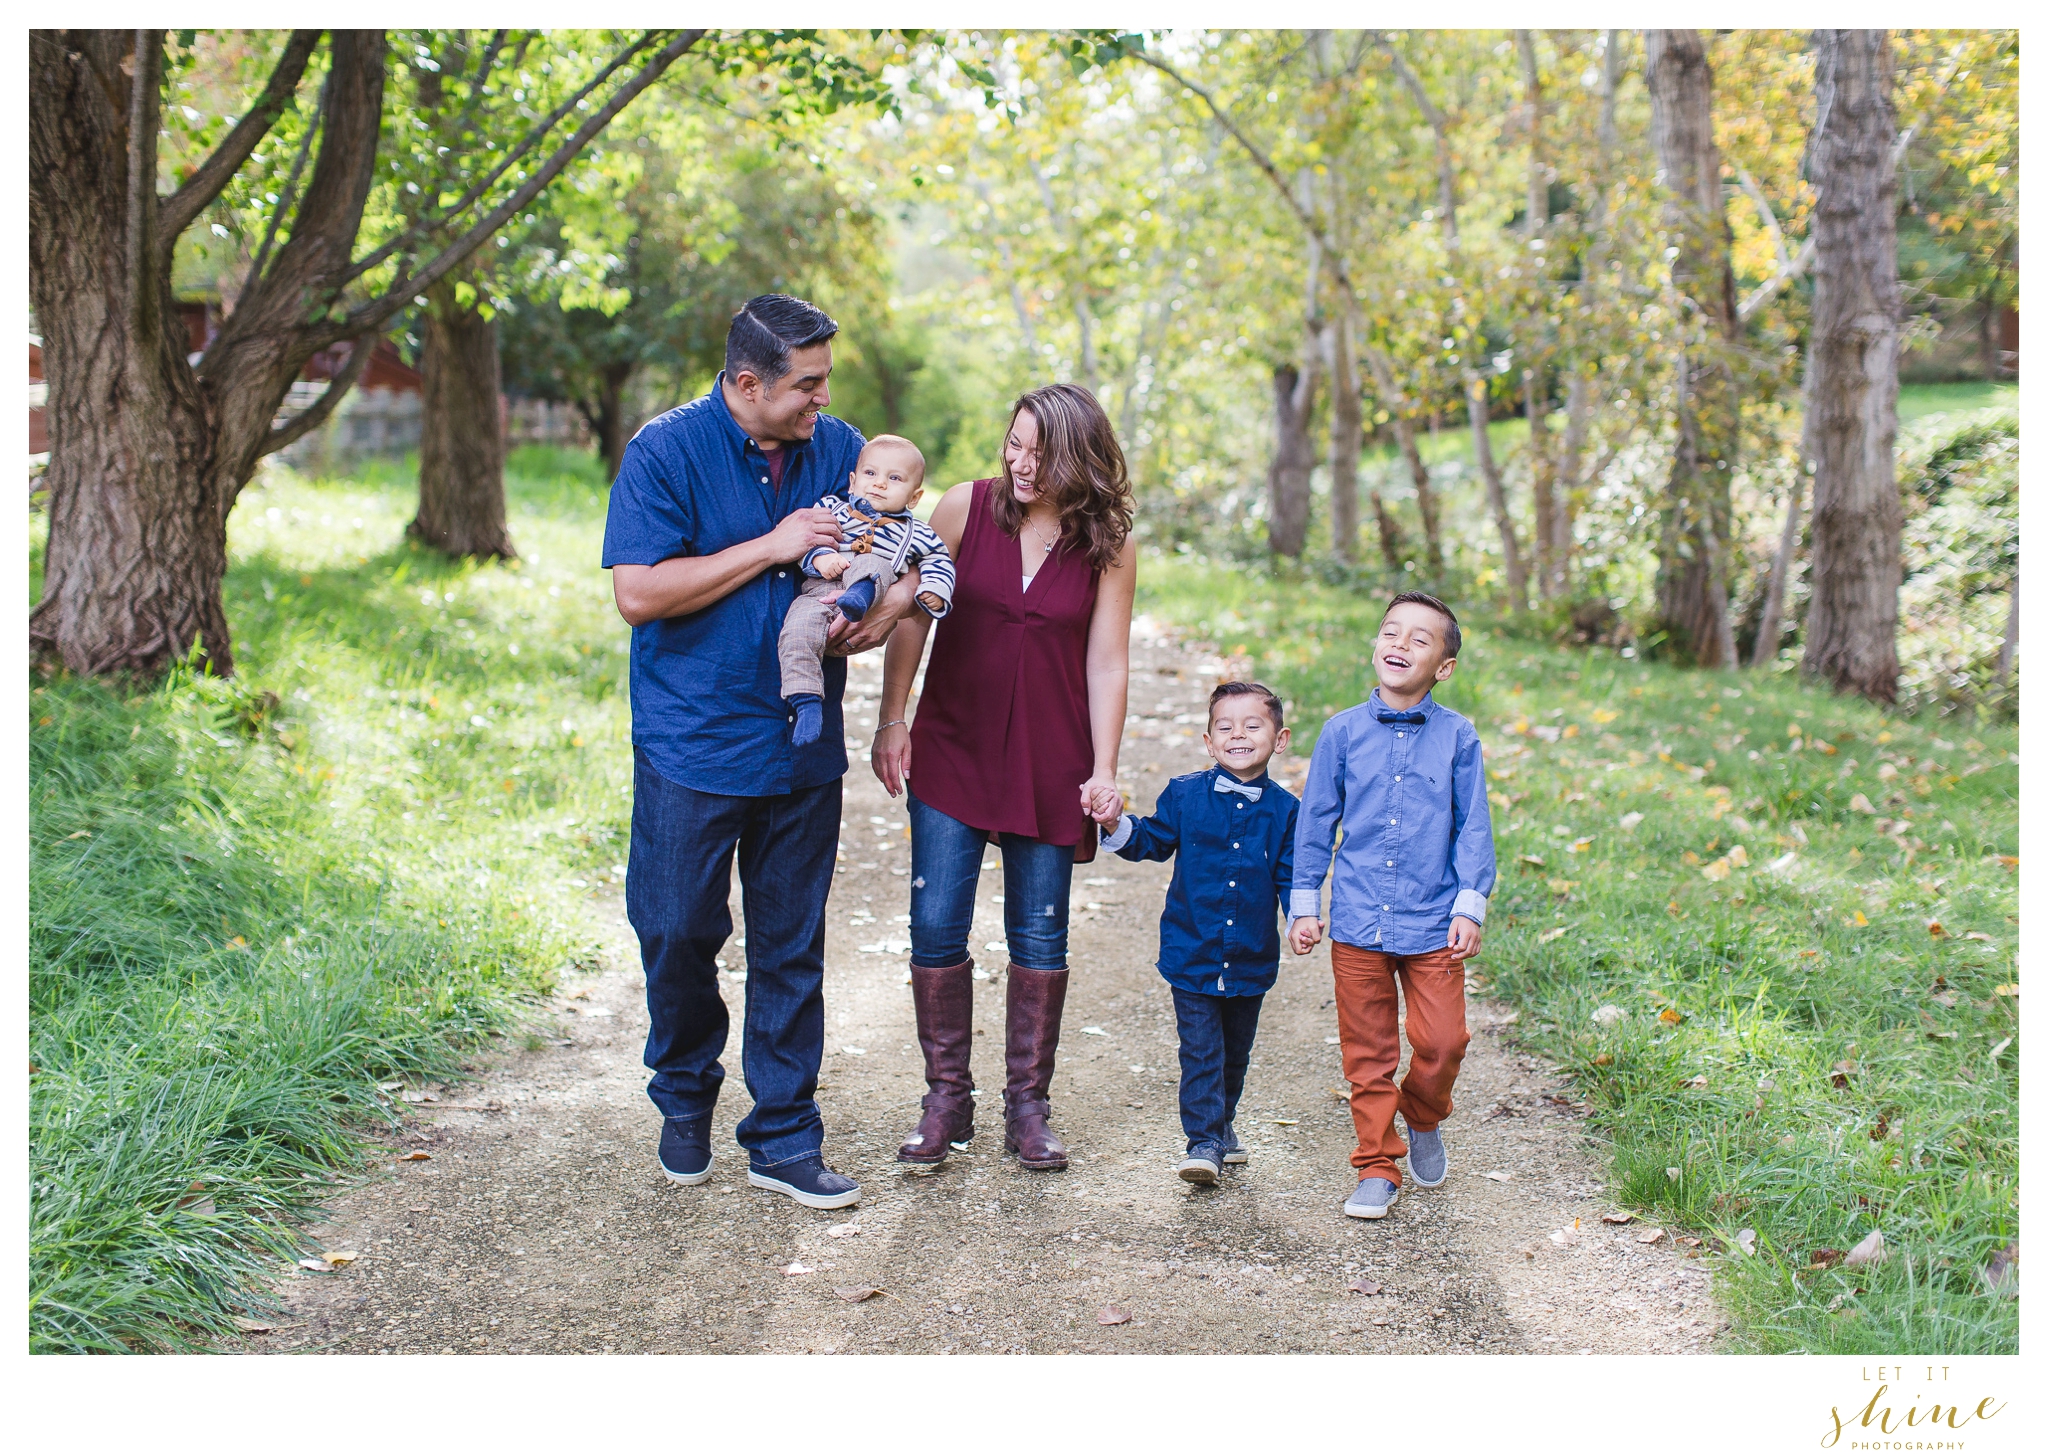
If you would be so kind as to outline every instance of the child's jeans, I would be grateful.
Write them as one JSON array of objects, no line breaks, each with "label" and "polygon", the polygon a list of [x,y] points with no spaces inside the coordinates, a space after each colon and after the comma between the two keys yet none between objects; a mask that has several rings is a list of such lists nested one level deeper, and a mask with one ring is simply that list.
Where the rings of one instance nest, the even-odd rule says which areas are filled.
[{"label": "child's jeans", "polygon": [[[1396,1109],[1414,1131],[1432,1130],[1453,1112],[1452,1089],[1469,1040],[1464,1018],[1464,965],[1445,949],[1422,955],[1397,956],[1333,940],[1331,950],[1342,1057],[1358,1144],[1351,1159],[1360,1179],[1379,1176],[1399,1186],[1402,1177],[1396,1163],[1409,1149],[1393,1127]],[[1413,1055],[1397,1092],[1394,1077],[1401,1056],[1397,977],[1406,996],[1406,1031]]]},{"label": "child's jeans", "polygon": [[1181,1077],[1179,1098],[1181,1119],[1190,1155],[1202,1146],[1224,1146],[1238,1106],[1264,995],[1219,996],[1187,991],[1176,986],[1172,989],[1178,1024]]}]

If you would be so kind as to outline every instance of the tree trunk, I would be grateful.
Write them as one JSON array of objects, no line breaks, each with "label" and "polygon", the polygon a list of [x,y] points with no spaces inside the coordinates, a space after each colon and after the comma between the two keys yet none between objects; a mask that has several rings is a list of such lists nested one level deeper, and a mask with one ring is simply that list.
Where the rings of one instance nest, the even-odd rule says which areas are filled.
[{"label": "tree trunk", "polygon": [[1810,175],[1818,198],[1812,221],[1816,246],[1806,397],[1805,447],[1814,472],[1812,587],[1802,671],[1882,703],[1896,700],[1898,666],[1896,645],[1902,513],[1894,471],[1900,302],[1896,260],[1893,65],[1886,31],[1825,29],[1814,34],[1819,122],[1809,148]]},{"label": "tree trunk", "polygon": [[1426,557],[1432,579],[1441,578],[1444,566],[1438,510],[1428,468],[1420,455],[1413,419],[1391,411],[1390,424],[1397,446],[1409,469],[1425,536]]},{"label": "tree trunk", "polygon": [[1346,318],[1341,315],[1326,324],[1323,339],[1331,391],[1329,451],[1332,545],[1334,557],[1348,564],[1356,560],[1359,528],[1358,466],[1362,443],[1363,416],[1360,392],[1354,369]]},{"label": "tree trunk", "polygon": [[1553,536],[1552,557],[1556,574],[1556,594],[1562,598],[1571,592],[1571,572],[1575,543],[1574,523],[1581,489],[1585,447],[1593,410],[1593,383],[1582,374],[1574,372],[1568,387],[1566,403],[1566,423],[1559,451],[1552,521]]},{"label": "tree trunk", "polygon": [[1538,594],[1545,600],[1560,594],[1555,553],[1557,533],[1556,518],[1555,476],[1551,454],[1544,384],[1538,367],[1532,366],[1524,371],[1524,409],[1529,431],[1528,451],[1535,518],[1533,543],[1538,577]]},{"label": "tree trunk", "polygon": [[1712,130],[1712,75],[1699,31],[1686,29],[1645,31],[1646,67],[1652,103],[1652,134],[1669,199],[1666,218],[1678,245],[1672,279],[1693,305],[1692,333],[1679,362],[1677,438],[1663,506],[1658,583],[1659,616],[1676,652],[1702,666],[1733,666],[1731,613],[1727,595],[1725,544],[1732,539],[1731,483],[1739,443],[1740,395],[1732,366],[1732,346],[1739,335],[1732,265],[1732,240],[1721,197],[1720,161]]},{"label": "tree trunk", "polygon": [[406,533],[453,557],[517,558],[506,524],[498,335],[495,322],[457,301],[455,282],[445,281],[434,288],[423,318],[421,437],[418,512]]},{"label": "tree trunk", "polygon": [[630,439],[625,391],[636,370],[633,363],[614,363],[603,369],[600,378],[600,392],[594,425],[600,453],[604,461],[608,480],[616,481],[623,464],[624,450]]},{"label": "tree trunk", "polygon": [[1287,363],[1274,367],[1275,446],[1268,477],[1268,544],[1273,555],[1299,558],[1304,550],[1310,503],[1310,482],[1316,456],[1310,427],[1317,381],[1317,366],[1312,350],[1304,369]]},{"label": "tree trunk", "polygon": [[1784,602],[1789,588],[1789,578],[1796,561],[1805,478],[1803,472],[1795,472],[1780,538],[1774,558],[1751,660],[1752,668],[1763,668],[1776,660],[1782,631]]},{"label": "tree trunk", "polygon": [[1483,380],[1476,374],[1468,374],[1466,381],[1468,415],[1476,457],[1501,539],[1503,562],[1511,608],[1518,611],[1528,609],[1528,596],[1526,573],[1501,475],[1494,458],[1487,429],[1488,414],[1487,393]]}]

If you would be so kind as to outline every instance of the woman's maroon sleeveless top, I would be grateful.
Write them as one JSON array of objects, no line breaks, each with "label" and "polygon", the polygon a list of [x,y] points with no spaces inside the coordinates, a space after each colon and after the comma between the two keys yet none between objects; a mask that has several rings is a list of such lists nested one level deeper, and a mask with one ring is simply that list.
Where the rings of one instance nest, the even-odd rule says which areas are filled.
[{"label": "woman's maroon sleeveless top", "polygon": [[1077,862],[1094,858],[1095,826],[1081,808],[1079,790],[1094,769],[1085,656],[1099,579],[1084,553],[1063,544],[1050,553],[1026,591],[1022,586],[1019,546],[993,519],[990,491],[1004,486],[1000,479],[976,481],[957,560],[954,609],[938,623],[911,737],[913,788],[920,800],[973,828],[1077,847]]}]

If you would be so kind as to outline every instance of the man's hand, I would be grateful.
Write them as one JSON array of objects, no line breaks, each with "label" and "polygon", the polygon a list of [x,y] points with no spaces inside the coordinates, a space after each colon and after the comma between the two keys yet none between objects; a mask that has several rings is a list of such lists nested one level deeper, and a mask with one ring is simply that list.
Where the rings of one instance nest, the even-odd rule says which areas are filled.
[{"label": "man's hand", "polygon": [[842,537],[842,529],[830,508],[806,507],[794,511],[778,523],[765,538],[772,561],[776,563],[795,562],[815,548],[836,545]]},{"label": "man's hand", "polygon": [[843,553],[829,552],[818,556],[811,562],[811,567],[821,578],[837,580],[851,564],[851,558]]},{"label": "man's hand", "polygon": [[1480,925],[1465,916],[1455,916],[1450,926],[1448,948],[1454,958],[1462,962],[1479,954],[1483,931]]},{"label": "man's hand", "polygon": [[1305,955],[1311,952],[1323,937],[1323,924],[1319,918],[1304,917],[1293,920],[1289,930],[1288,938],[1290,946],[1296,955]]},{"label": "man's hand", "polygon": [[[919,584],[917,572],[906,573],[873,603],[861,621],[855,624],[842,616],[835,616],[827,638],[826,655],[845,656],[858,654],[883,645],[894,628],[914,607]],[[829,605],[837,596],[824,598]]]}]

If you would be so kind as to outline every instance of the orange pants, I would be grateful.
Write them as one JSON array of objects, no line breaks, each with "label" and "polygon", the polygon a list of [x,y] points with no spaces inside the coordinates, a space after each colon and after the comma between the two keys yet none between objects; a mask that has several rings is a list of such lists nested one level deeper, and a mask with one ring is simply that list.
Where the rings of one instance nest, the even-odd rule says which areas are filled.
[{"label": "orange pants", "polygon": [[[1464,1014],[1464,965],[1446,949],[1420,955],[1399,956],[1332,941],[1331,950],[1343,1066],[1358,1143],[1351,1160],[1360,1177],[1380,1176],[1400,1186],[1402,1178],[1396,1163],[1409,1149],[1393,1127],[1396,1109],[1414,1131],[1432,1130],[1453,1112],[1452,1089],[1469,1041]],[[1400,1033],[1396,977],[1406,998],[1406,1029],[1412,1053],[1409,1070],[1397,1089],[1394,1078],[1400,1059]]]}]

